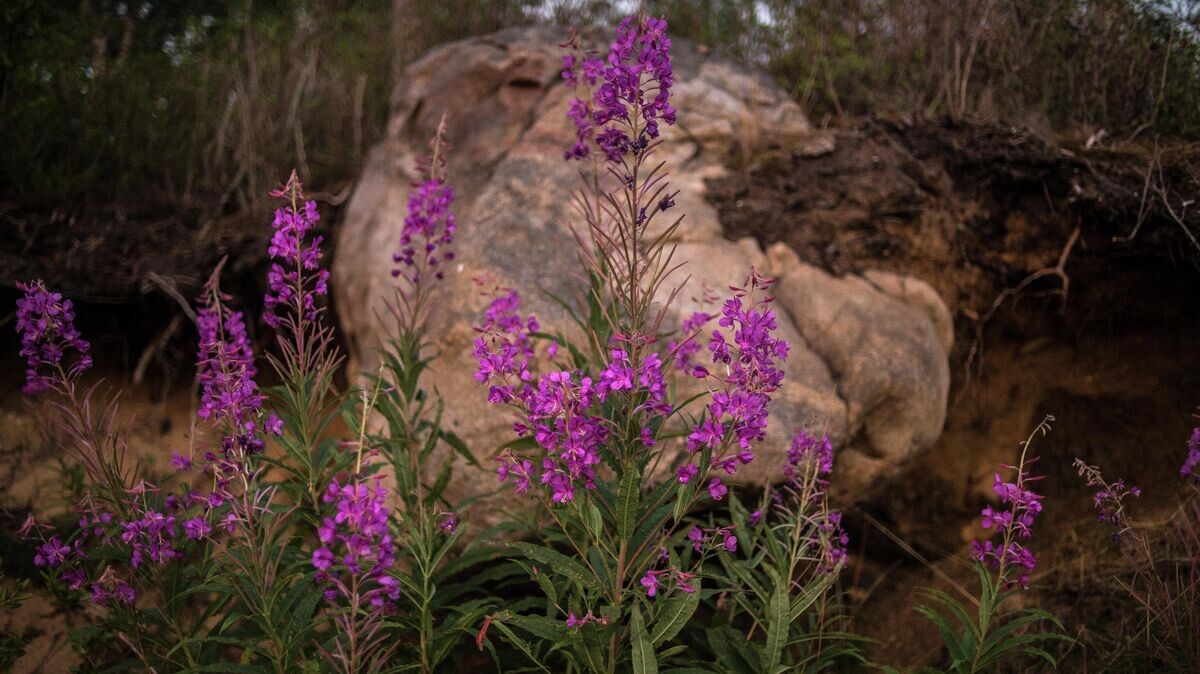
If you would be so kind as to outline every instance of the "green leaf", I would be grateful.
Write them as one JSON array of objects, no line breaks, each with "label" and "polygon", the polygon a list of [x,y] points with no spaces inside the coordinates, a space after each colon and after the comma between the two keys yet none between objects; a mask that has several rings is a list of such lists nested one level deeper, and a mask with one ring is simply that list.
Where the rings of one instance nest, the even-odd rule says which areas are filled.
[{"label": "green leaf", "polygon": [[502,633],[506,639],[510,643],[520,651],[531,661],[547,674],[554,674],[543,663],[543,658],[539,657],[529,643],[514,633],[503,621],[511,616],[506,616],[504,619],[498,618],[492,622],[492,626]]},{"label": "green leaf", "polygon": [[596,539],[603,540],[605,536],[603,522],[603,518],[599,508],[593,502],[587,501],[580,504],[581,514],[589,530]]},{"label": "green leaf", "polygon": [[767,608],[766,625],[766,646],[761,659],[763,674],[774,674],[782,659],[782,655],[791,626],[790,611],[791,606],[788,594],[788,583],[776,577],[775,582],[775,588]]},{"label": "green leaf", "polygon": [[632,613],[630,630],[631,629],[633,642],[632,655],[634,674],[658,674],[658,662],[653,647],[645,629],[640,609],[635,607]]},{"label": "green leaf", "polygon": [[597,580],[586,567],[576,560],[544,546],[523,542],[516,542],[509,544],[522,552],[528,558],[546,565],[552,571],[567,577],[583,587],[598,592],[602,591]]},{"label": "green leaf", "polygon": [[627,467],[626,471],[622,478],[618,491],[616,516],[620,540],[628,540],[634,531],[640,500],[641,473],[631,467]]},{"label": "green leaf", "polygon": [[451,431],[443,430],[439,429],[439,437],[444,441],[474,467],[482,469],[482,465],[478,461],[466,444],[457,434]]},{"label": "green leaf", "polygon": [[654,646],[659,646],[672,639],[681,631],[698,607],[700,600],[699,582],[696,582],[696,592],[688,593],[677,591],[664,601],[651,631],[651,641]]},{"label": "green leaf", "polygon": [[750,674],[758,669],[753,665],[759,660],[747,642],[746,637],[727,625],[722,625],[707,629],[706,635],[710,648],[716,655],[721,666],[721,670],[727,674]]},{"label": "green leaf", "polygon": [[502,621],[519,628],[541,639],[552,643],[560,641],[566,636],[567,630],[563,622],[542,616],[534,615],[510,615]]},{"label": "green leaf", "polygon": [[963,640],[945,617],[928,607],[924,606],[916,606],[915,610],[931,622],[939,632],[955,664],[965,662],[968,658],[962,642]]},{"label": "green leaf", "polygon": [[1057,660],[1048,652],[1038,647],[1031,647],[1024,648],[1024,652],[1028,655],[1038,657],[1046,661],[1052,669],[1057,669]]},{"label": "green leaf", "polygon": [[586,666],[586,670],[595,674],[604,674],[606,671],[603,654],[608,645],[602,641],[605,632],[600,629],[592,629],[596,626],[588,626],[587,629],[573,630],[571,634],[571,643],[581,662]]}]

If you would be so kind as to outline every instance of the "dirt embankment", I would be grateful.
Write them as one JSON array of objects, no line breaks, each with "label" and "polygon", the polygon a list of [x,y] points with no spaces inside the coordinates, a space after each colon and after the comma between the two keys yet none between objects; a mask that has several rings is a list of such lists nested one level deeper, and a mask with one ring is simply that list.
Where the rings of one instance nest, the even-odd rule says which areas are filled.
[{"label": "dirt embankment", "polygon": [[[851,594],[860,600],[860,629],[880,641],[877,654],[884,662],[922,664],[937,656],[937,635],[910,610],[920,587],[936,584],[932,566],[963,583],[971,579],[965,560],[967,541],[980,534],[976,515],[990,497],[991,475],[998,463],[1014,461],[1018,444],[1046,414],[1055,416],[1054,432],[1036,443],[1048,508],[1040,532],[1041,584],[1060,589],[1089,574],[1078,567],[1080,550],[1105,550],[1104,533],[1093,526],[1089,497],[1070,465],[1077,456],[1144,487],[1140,513],[1150,516],[1174,502],[1192,410],[1200,401],[1200,251],[1193,239],[1199,231],[1200,145],[1055,145],[1023,130],[988,124],[900,123],[871,120],[831,132],[834,142],[817,151],[779,150],[709,185],[729,237],[754,236],[766,245],[782,240],[805,260],[838,274],[878,268],[914,274],[935,286],[955,315],[954,381],[944,437],[884,499],[852,518],[859,555]],[[1073,598],[1051,589],[1046,601],[1070,604]]]}]

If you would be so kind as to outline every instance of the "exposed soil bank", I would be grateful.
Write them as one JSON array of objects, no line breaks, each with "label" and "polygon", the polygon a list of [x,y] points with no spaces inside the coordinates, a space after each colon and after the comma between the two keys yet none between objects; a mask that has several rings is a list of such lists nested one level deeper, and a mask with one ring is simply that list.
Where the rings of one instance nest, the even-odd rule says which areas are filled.
[{"label": "exposed soil bank", "polygon": [[[876,657],[891,664],[927,664],[939,657],[937,634],[911,610],[921,586],[946,585],[929,567],[967,584],[973,575],[965,561],[967,541],[979,534],[976,515],[990,497],[991,475],[997,463],[1014,461],[1018,445],[1047,413],[1056,417],[1054,432],[1036,443],[1048,504],[1037,545],[1048,602],[1070,608],[1087,573],[1077,553],[1107,547],[1090,514],[1090,499],[1070,464],[1076,456],[1141,485],[1146,493],[1137,506],[1142,514],[1160,513],[1174,502],[1193,407],[1200,402],[1200,253],[1184,230],[1200,231],[1200,210],[1187,202],[1200,193],[1196,146],[1177,145],[1160,153],[1146,146],[1065,149],[1022,130],[983,124],[922,123],[913,125],[870,120],[830,133],[835,142],[773,152],[709,186],[729,237],[754,236],[765,246],[782,240],[807,260],[837,274],[877,268],[913,274],[933,284],[955,315],[954,382],[945,433],[901,484],[852,520],[859,556],[850,594],[858,600],[858,629],[879,641]],[[1083,668],[1088,654],[1077,648],[1065,668]],[[1104,564],[1103,553],[1087,563]],[[880,531],[887,528],[902,544]]]}]

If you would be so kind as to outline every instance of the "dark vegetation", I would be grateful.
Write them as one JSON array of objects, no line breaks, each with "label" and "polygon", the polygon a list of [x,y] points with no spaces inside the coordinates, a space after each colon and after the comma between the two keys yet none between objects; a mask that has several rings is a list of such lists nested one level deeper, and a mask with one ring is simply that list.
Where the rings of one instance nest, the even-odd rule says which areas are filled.
[{"label": "dark vegetation", "polygon": [[[750,146],[732,177],[710,186],[730,234],[791,243],[805,260],[842,274],[876,266],[929,278],[956,315],[954,405],[944,438],[917,470],[921,491],[942,490],[937,500],[900,494],[870,511],[935,564],[955,562],[959,526],[977,515],[981,498],[963,483],[961,449],[993,442],[1001,425],[1007,440],[1051,411],[1067,422],[1045,442],[1051,493],[1075,497],[1080,509],[1053,526],[1064,542],[1051,563],[1061,569],[1097,543],[1075,529],[1091,506],[1069,467],[1072,457],[1109,458],[1114,471],[1166,493],[1196,391],[1196,265],[1200,224],[1190,201],[1200,194],[1200,1],[906,0],[661,0],[642,3],[669,20],[672,34],[769,70],[819,125],[833,128],[838,145],[833,153],[767,152]],[[229,253],[228,289],[243,297],[260,296],[264,228],[265,196],[283,167],[296,166],[333,224],[368,148],[386,132],[389,92],[400,68],[433,45],[518,23],[607,21],[618,12],[603,1],[449,0],[146,2],[11,0],[0,8],[0,286],[37,275],[80,299],[113,305],[90,330],[133,371],[147,352],[163,367],[185,368],[194,353],[187,326],[170,328],[179,295],[191,301],[213,263]],[[1096,617],[1077,659],[1120,647],[1121,630],[1133,623],[1111,581],[1110,576],[1064,574],[1046,600],[1075,624]],[[928,660],[907,600],[880,594],[866,598],[862,616],[885,616],[861,627],[899,659]],[[890,585],[923,569],[863,521],[854,520],[856,545],[886,552],[864,557],[860,587],[888,574]],[[1068,291],[1060,274],[1032,275],[1055,267],[1066,251]],[[1116,406],[1130,412],[1088,424]],[[160,338],[169,348],[145,350]],[[1097,561],[1115,568],[1114,554]]]}]

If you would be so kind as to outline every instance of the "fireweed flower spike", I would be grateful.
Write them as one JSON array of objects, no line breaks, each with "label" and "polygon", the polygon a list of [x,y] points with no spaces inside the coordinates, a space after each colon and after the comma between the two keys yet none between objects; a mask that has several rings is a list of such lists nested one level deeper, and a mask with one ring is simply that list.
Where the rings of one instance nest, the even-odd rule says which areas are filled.
[{"label": "fireweed flower spike", "polygon": [[[705,373],[720,382],[720,388],[713,391],[703,419],[695,424],[687,442],[687,451],[695,453],[708,449],[713,451],[712,467],[732,476],[741,465],[754,461],[753,445],[765,438],[770,398],[783,382],[784,372],[778,365],[788,357],[789,345],[771,334],[778,328],[775,315],[769,306],[773,299],[765,294],[773,282],[752,271],[747,281],[747,288],[735,288],[733,297],[724,303],[718,325],[730,333],[729,337],[719,330],[713,330],[709,345],[712,362],[720,367],[724,376]],[[712,478],[708,488],[713,500],[719,500],[727,491],[718,478]]]},{"label": "fireweed flower spike", "polygon": [[[999,473],[994,474],[993,490],[1005,508],[997,509],[987,506],[982,510],[982,527],[999,533],[1000,541],[973,540],[971,558],[996,571],[1001,589],[1017,586],[1023,589],[1028,587],[1031,573],[1036,567],[1036,556],[1022,542],[1031,539],[1033,524],[1042,511],[1042,496],[1030,490],[1032,483],[1041,478],[1029,475],[1029,467],[1037,458],[1027,458],[1028,448],[1032,441],[1033,435],[1023,443],[1022,453],[1017,466],[1001,466],[1015,472],[1014,480],[1007,483]],[[1047,417],[1033,433],[1047,432],[1053,417]]]},{"label": "fireweed flower spike", "polygon": [[1129,496],[1140,497],[1141,491],[1139,487],[1126,484],[1125,480],[1119,479],[1111,483],[1106,481],[1098,467],[1087,464],[1077,458],[1074,463],[1079,475],[1085,479],[1087,486],[1097,489],[1093,495],[1093,504],[1097,512],[1097,520],[1113,525],[1113,539],[1119,541],[1131,528],[1125,510],[1125,501]]},{"label": "fireweed flower spike", "polygon": [[[419,163],[420,179],[414,182],[408,196],[407,211],[397,248],[392,257],[394,264],[391,275],[399,280],[395,305],[390,307],[399,324],[399,344],[419,355],[421,343],[433,293],[437,285],[445,276],[445,268],[456,258],[452,247],[458,223],[452,209],[456,191],[448,182],[446,165],[449,145],[446,139],[446,119],[444,114],[430,143],[430,154]],[[419,341],[415,344],[407,344],[414,339]]]},{"label": "fireweed flower spike", "polygon": [[273,261],[268,276],[268,291],[264,299],[263,321],[275,329],[289,323],[297,334],[301,334],[303,322],[314,320],[319,310],[315,297],[328,294],[329,272],[319,266],[321,236],[308,237],[319,218],[316,202],[305,200],[299,179],[294,171],[287,183],[270,194],[275,197],[286,199],[289,203],[276,211],[273,224],[274,232],[267,252]]},{"label": "fireweed flower spike", "polygon": [[[20,355],[27,359],[25,394],[36,394],[64,383],[65,378],[77,376],[91,367],[90,346],[80,335],[74,324],[75,314],[71,300],[64,299],[61,294],[49,291],[40,279],[29,283],[17,282],[17,286],[25,295],[17,301],[16,328],[21,337]],[[72,350],[77,353],[73,363],[66,363]]]},{"label": "fireweed flower spike", "polygon": [[809,524],[804,533],[815,548],[814,555],[817,559],[817,573],[834,574],[843,567],[848,558],[847,547],[850,539],[841,526],[841,513],[828,507],[826,495],[832,470],[834,454],[831,439],[826,435],[816,436],[800,430],[794,437],[787,452],[787,462],[783,471],[789,483],[780,491],[790,498],[780,500],[777,505],[780,516],[787,520],[790,511],[812,511]]},{"label": "fireweed flower spike", "polygon": [[562,76],[566,84],[581,93],[569,104],[568,115],[577,130],[577,142],[563,154],[568,159],[581,159],[589,155],[589,144],[596,144],[610,162],[621,162],[627,153],[638,154],[645,150],[649,140],[659,138],[660,124],[673,125],[676,121],[676,110],[669,103],[673,79],[673,69],[670,54],[671,40],[666,36],[667,22],[656,17],[631,17],[622,20],[605,61],[584,57],[579,48],[578,38],[574,35],[565,45],[573,50],[563,57]]},{"label": "fireweed flower spike", "polygon": [[395,563],[395,547],[389,531],[388,491],[377,478],[373,486],[362,482],[340,485],[336,480],[329,485],[323,501],[337,504],[334,516],[325,518],[318,530],[320,546],[313,552],[312,563],[317,572],[317,581],[326,585],[325,596],[330,601],[336,601],[339,597],[349,600],[355,607],[379,609],[394,605],[400,594],[399,582],[388,573]]},{"label": "fireweed flower spike", "polygon": [[[257,373],[254,363],[254,355],[246,330],[246,325],[241,311],[231,311],[227,304],[230,298],[221,293],[218,282],[219,266],[206,285],[197,313],[197,325],[200,336],[196,378],[201,390],[200,406],[197,415],[221,431],[220,454],[209,453],[207,457],[219,487],[232,476],[245,476],[248,469],[246,458],[262,451],[264,444],[261,433],[263,425],[277,435],[283,423],[272,414],[263,421],[261,410],[263,399],[255,381]],[[190,466],[190,461],[181,459],[171,461],[178,467]]]}]

